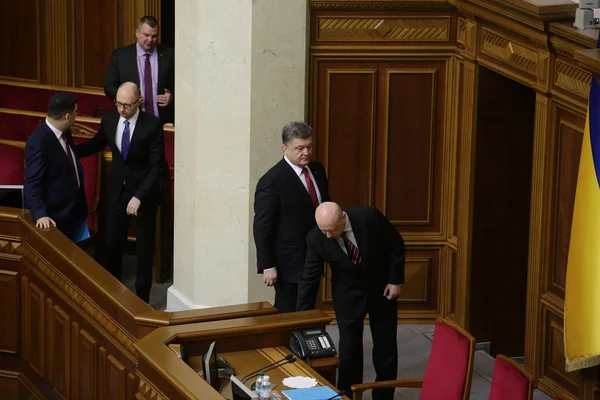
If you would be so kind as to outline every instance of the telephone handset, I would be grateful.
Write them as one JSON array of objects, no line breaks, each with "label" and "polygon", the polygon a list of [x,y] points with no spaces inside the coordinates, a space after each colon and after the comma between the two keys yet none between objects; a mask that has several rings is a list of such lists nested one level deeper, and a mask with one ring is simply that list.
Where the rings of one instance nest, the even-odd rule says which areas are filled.
[{"label": "telephone handset", "polygon": [[336,356],[337,352],[333,342],[329,334],[324,329],[318,328],[314,328],[310,329],[293,331],[290,337],[289,344],[290,350],[297,356],[302,359],[310,358],[311,359],[322,357]]}]

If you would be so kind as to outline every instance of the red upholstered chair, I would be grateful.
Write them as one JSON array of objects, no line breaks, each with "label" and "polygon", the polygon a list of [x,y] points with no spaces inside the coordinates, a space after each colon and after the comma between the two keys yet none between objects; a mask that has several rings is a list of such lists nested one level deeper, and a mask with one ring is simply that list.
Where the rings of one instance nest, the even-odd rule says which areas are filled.
[{"label": "red upholstered chair", "polygon": [[364,391],[376,388],[400,387],[421,388],[420,399],[425,400],[465,400],[469,398],[473,368],[475,340],[473,336],[452,321],[440,317],[436,322],[432,346],[424,379],[411,379],[365,383],[352,386],[353,400],[360,400]]},{"label": "red upholstered chair", "polygon": [[[100,198],[101,182],[101,171],[102,153],[93,154],[95,155],[80,159],[84,173],[84,181],[86,198],[88,206],[88,213],[87,222],[90,233],[90,238],[94,238],[98,230],[98,213],[97,209]],[[71,129],[73,139],[76,144],[84,142],[88,140],[96,134],[96,131],[86,126],[76,122]]]},{"label": "red upholstered chair", "polygon": [[12,140],[0,139],[0,185],[24,185],[24,168],[25,164],[24,159],[24,154],[25,142]]},{"label": "red upholstered chair", "polygon": [[520,365],[511,359],[503,355],[498,355],[496,358],[492,380],[489,400],[531,400],[533,395],[533,390],[534,384],[532,375],[528,372]]}]

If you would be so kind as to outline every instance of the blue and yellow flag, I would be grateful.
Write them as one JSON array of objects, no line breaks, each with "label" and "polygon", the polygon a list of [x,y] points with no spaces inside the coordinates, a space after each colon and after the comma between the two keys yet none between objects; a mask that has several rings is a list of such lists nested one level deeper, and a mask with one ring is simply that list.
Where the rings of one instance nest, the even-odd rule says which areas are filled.
[{"label": "blue and yellow flag", "polygon": [[564,331],[566,370],[572,371],[600,365],[600,85],[592,78],[588,108],[581,153],[572,224],[568,259],[566,283]]}]

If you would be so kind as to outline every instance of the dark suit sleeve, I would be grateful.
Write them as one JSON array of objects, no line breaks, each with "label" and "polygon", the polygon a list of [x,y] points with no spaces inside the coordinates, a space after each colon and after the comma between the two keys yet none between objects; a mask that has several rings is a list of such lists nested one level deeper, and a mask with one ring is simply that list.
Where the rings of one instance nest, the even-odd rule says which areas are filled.
[{"label": "dark suit sleeve", "polygon": [[116,51],[113,51],[111,59],[108,68],[105,79],[104,92],[111,100],[115,100],[118,88],[121,83],[120,78],[118,62],[117,58],[118,56]]},{"label": "dark suit sleeve", "polygon": [[107,143],[107,136],[105,122],[104,118],[103,118],[99,129],[95,136],[89,140],[83,143],[75,145],[75,152],[79,158],[83,158],[92,155],[101,151],[106,147]]},{"label": "dark suit sleeve", "polygon": [[151,189],[158,184],[165,161],[164,135],[162,125],[155,119],[153,130],[151,135],[149,163],[150,165],[150,170],[136,191],[135,196],[143,202],[146,196]]},{"label": "dark suit sleeve", "polygon": [[26,165],[25,170],[25,176],[24,193],[25,201],[32,214],[32,218],[34,222],[43,217],[47,217],[48,215],[43,198],[43,191],[42,184],[46,170],[46,163],[43,145],[40,140],[31,140],[27,142],[24,153]]},{"label": "dark suit sleeve", "polygon": [[279,212],[280,200],[274,184],[270,179],[263,177],[258,182],[255,194],[254,205],[254,212],[253,231],[257,254],[257,272],[261,273],[266,269],[276,267],[275,248],[275,231]]},{"label": "dark suit sleeve", "polygon": [[376,230],[387,254],[387,262],[388,283],[393,284],[404,284],[405,255],[405,247],[403,239],[397,230],[393,225],[379,210],[375,208],[375,214]]},{"label": "dark suit sleeve", "polygon": [[307,237],[307,252],[303,270],[303,274],[298,286],[298,292],[296,310],[299,311],[310,310],[315,308],[315,303],[318,292],[320,281],[324,266],[324,261],[322,258],[311,244],[311,239]]}]

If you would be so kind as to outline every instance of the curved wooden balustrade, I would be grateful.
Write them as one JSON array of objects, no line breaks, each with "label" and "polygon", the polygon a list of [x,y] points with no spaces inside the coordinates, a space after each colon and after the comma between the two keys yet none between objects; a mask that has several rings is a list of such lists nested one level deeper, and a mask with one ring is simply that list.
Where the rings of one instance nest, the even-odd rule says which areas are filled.
[{"label": "curved wooden balustrade", "polygon": [[277,312],[269,303],[263,302],[180,312],[163,312],[154,310],[118,281],[71,241],[55,229],[44,231],[37,229],[31,221],[29,212],[0,207],[0,299],[2,306],[0,313],[0,378],[0,391],[15,379],[30,387],[36,387],[46,398],[88,398],[89,393],[112,393],[111,397],[131,399],[138,385],[135,343],[158,327],[273,314]]}]

